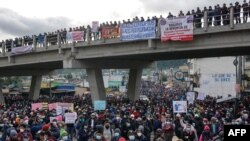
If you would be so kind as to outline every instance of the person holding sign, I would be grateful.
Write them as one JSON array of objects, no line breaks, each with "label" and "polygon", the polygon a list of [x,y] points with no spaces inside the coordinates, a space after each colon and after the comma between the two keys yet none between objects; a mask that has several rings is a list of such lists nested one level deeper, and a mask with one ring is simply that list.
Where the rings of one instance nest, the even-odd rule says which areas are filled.
[{"label": "person holding sign", "polygon": [[67,131],[69,135],[69,138],[72,139],[73,139],[74,125],[75,122],[77,118],[77,114],[76,113],[71,111],[71,110],[68,111],[67,109],[65,112],[64,118],[65,116],[65,122],[67,126]]}]

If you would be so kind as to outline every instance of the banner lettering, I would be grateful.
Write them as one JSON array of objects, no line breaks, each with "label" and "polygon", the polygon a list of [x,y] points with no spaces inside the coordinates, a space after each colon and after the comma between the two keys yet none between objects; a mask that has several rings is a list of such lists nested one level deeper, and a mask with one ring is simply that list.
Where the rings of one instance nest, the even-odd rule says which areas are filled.
[{"label": "banner lettering", "polygon": [[192,41],[193,39],[193,16],[183,16],[185,17],[170,18],[166,19],[162,19],[160,20],[161,32],[161,41],[167,41],[171,40],[176,41]]},{"label": "banner lettering", "polygon": [[79,41],[83,41],[84,32],[82,31],[75,31],[71,32],[67,32],[66,38],[67,42]]},{"label": "banner lettering", "polygon": [[121,25],[121,39],[124,40],[134,40],[147,39],[151,39],[156,37],[156,21],[154,20],[150,21],[138,22],[129,23],[125,23]]},{"label": "banner lettering", "polygon": [[104,26],[103,25],[102,29],[101,33],[102,31],[101,37],[102,35],[102,38],[108,39],[109,38],[118,37],[119,35],[119,30],[118,26]]}]

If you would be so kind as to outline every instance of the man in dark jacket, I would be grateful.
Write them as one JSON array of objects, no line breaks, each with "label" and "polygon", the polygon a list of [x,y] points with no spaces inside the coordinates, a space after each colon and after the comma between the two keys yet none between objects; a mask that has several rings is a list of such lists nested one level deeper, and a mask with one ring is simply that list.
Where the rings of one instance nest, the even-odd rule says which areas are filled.
[{"label": "man in dark jacket", "polygon": [[86,124],[80,128],[78,134],[78,141],[88,141],[88,139],[89,139],[91,135],[91,131],[89,129],[87,124]]},{"label": "man in dark jacket", "polygon": [[223,22],[223,25],[228,25],[229,23],[229,16],[230,18],[229,14],[229,10],[226,6],[226,4],[223,4],[223,6],[221,10]]},{"label": "man in dark jacket", "polygon": [[214,14],[214,12],[211,6],[209,6],[208,11],[208,26],[211,26],[212,25],[212,21]]},{"label": "man in dark jacket", "polygon": [[236,2],[234,8],[234,17],[236,21],[236,24],[241,23],[240,13],[241,11],[241,5],[239,5],[239,2]]},{"label": "man in dark jacket", "polygon": [[249,9],[249,6],[247,2],[245,1],[247,0],[244,0],[244,3],[242,4],[243,12],[243,22],[246,23],[247,21]]},{"label": "man in dark jacket", "polygon": [[197,136],[199,137],[202,133],[204,126],[202,120],[199,116],[199,115],[196,114],[195,117],[195,121],[194,119],[195,124],[195,128],[197,132]]},{"label": "man in dark jacket", "polygon": [[221,9],[218,4],[216,7],[215,5],[214,12],[214,20],[215,18],[214,25],[216,26],[220,26],[221,24]]},{"label": "man in dark jacket", "polygon": [[202,17],[203,19],[203,14],[199,7],[197,7],[196,16],[197,16],[196,21],[196,26],[197,28],[201,28],[202,22],[201,24]]}]

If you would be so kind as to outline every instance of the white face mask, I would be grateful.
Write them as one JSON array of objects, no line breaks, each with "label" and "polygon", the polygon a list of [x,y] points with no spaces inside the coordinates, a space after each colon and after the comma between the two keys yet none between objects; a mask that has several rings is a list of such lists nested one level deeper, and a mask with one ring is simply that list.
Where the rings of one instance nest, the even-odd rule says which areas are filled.
[{"label": "white face mask", "polygon": [[140,137],[142,134],[143,133],[138,133],[136,134]]},{"label": "white face mask", "polygon": [[20,132],[24,132],[24,129],[20,129]]},{"label": "white face mask", "polygon": [[134,135],[130,135],[129,138],[129,140],[135,140],[135,136]]},{"label": "white face mask", "polygon": [[248,114],[244,114],[243,117],[244,119],[248,119]]},{"label": "white face mask", "polygon": [[186,128],[186,131],[189,132],[191,131],[191,128]]}]

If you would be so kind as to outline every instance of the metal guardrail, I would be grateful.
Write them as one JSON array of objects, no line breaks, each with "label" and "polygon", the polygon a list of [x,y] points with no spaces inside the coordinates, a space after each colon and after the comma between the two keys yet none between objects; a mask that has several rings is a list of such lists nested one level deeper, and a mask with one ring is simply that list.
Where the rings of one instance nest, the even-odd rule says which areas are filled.
[{"label": "metal guardrail", "polygon": [[[224,14],[209,16],[209,11],[205,11],[200,13],[202,14],[201,18],[194,18],[194,29],[204,29],[205,33],[209,27],[220,26],[229,26],[233,29],[234,28],[234,24],[238,24],[243,23],[250,22],[250,18],[248,18],[244,15],[244,11],[243,11],[239,13],[234,13],[234,7],[231,7],[228,14]],[[22,42],[21,46],[32,45],[34,50],[38,48],[43,48],[47,49],[48,47],[58,45],[59,49],[60,48],[62,44],[70,44],[72,43],[66,41],[66,36],[67,32],[63,31],[64,32],[60,32],[47,35],[44,35],[44,43],[38,42],[38,36],[31,36],[33,37],[29,39],[25,39],[21,38]],[[12,47],[17,47],[21,45],[19,45],[13,44],[14,40],[12,40],[8,42],[1,42],[0,45],[0,55],[1,53],[3,57],[7,54],[5,53],[11,52]],[[94,33],[87,30],[86,34],[85,32],[84,38],[82,42],[91,42],[97,40],[101,40],[101,32]],[[159,38],[160,36],[160,30],[161,32],[159,25],[156,25],[156,34]],[[114,38],[120,38],[120,36],[116,36],[118,37],[111,37]],[[235,16],[239,14],[241,16]],[[248,13],[250,14],[250,10]]]}]

